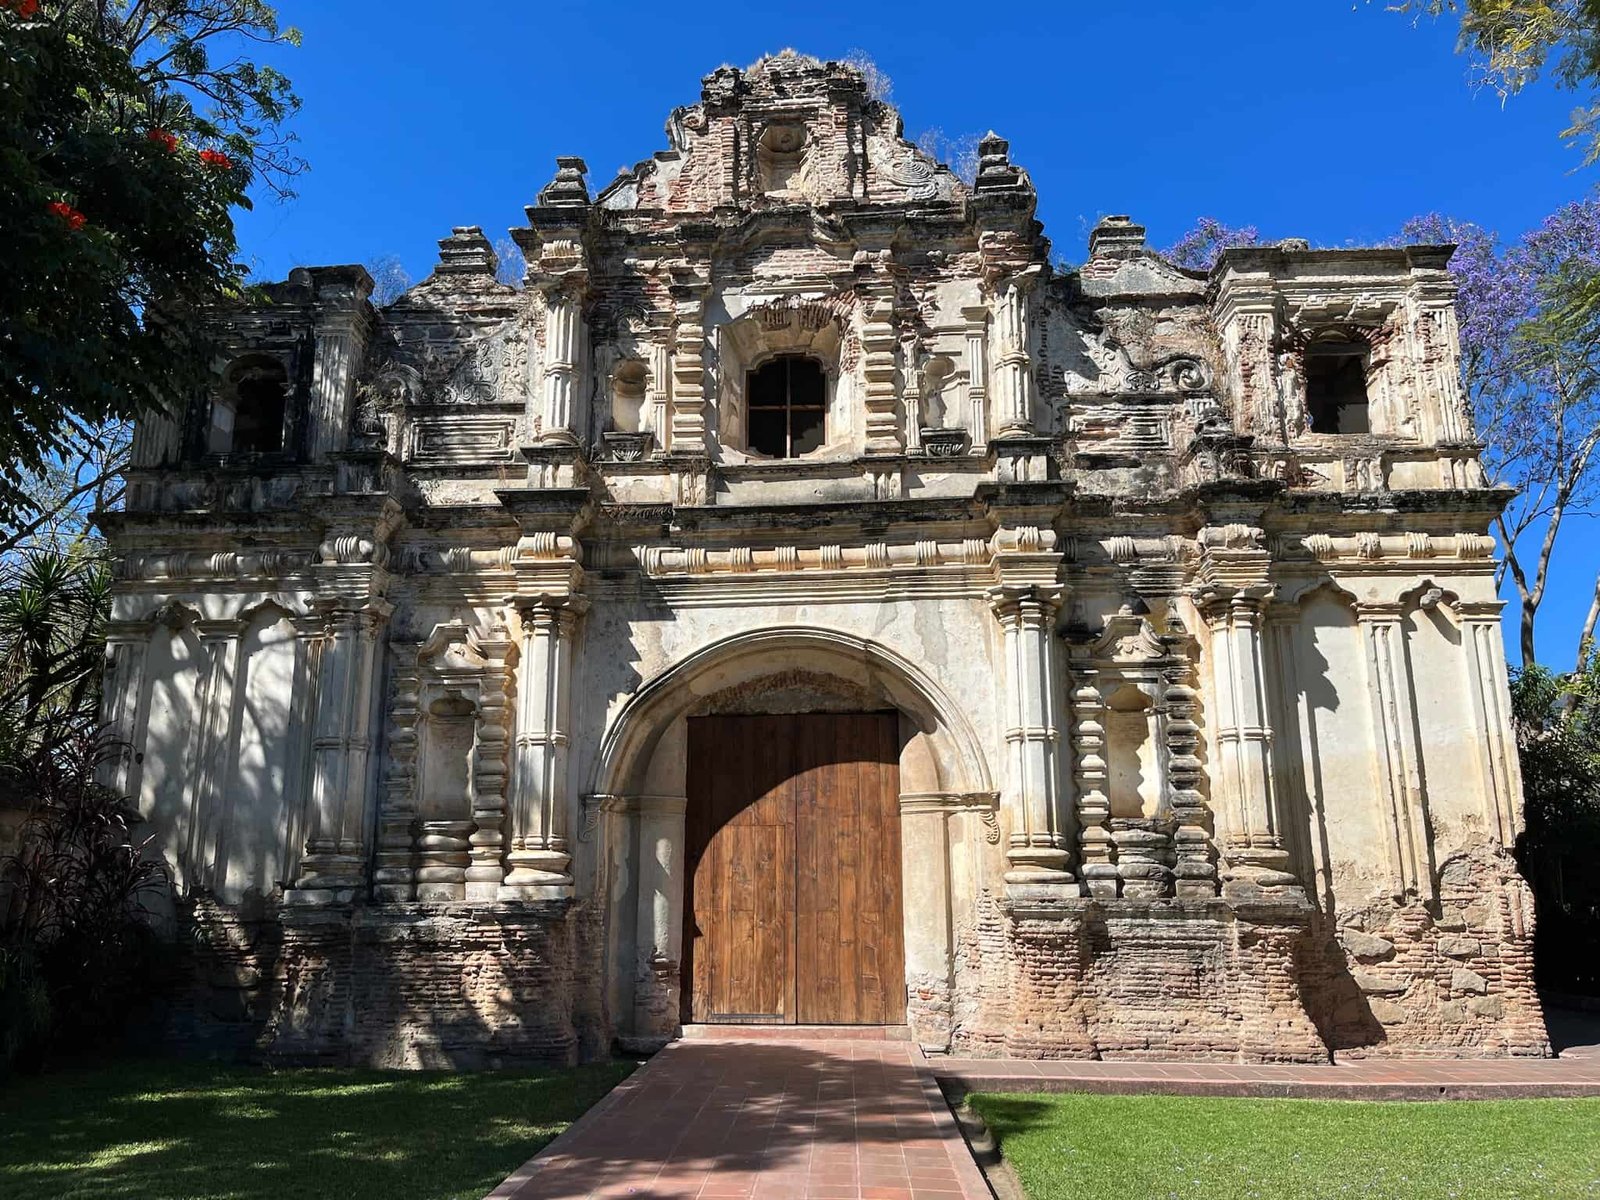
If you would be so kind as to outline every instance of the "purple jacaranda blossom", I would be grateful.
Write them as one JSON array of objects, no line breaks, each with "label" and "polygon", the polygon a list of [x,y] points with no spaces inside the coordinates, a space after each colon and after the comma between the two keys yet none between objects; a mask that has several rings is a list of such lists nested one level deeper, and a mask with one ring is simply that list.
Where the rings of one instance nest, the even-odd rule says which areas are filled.
[{"label": "purple jacaranda blossom", "polygon": [[1212,217],[1203,217],[1179,240],[1162,252],[1165,257],[1182,267],[1198,270],[1211,270],[1223,251],[1228,249],[1259,245],[1260,234],[1255,226],[1230,227]]}]

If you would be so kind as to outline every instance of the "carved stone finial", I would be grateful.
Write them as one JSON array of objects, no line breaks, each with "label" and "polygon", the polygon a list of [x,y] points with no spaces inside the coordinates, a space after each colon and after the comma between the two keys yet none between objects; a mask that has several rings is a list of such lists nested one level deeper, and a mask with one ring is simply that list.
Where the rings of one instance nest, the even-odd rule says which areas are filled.
[{"label": "carved stone finial", "polygon": [[536,204],[541,207],[588,206],[590,199],[586,179],[587,165],[581,157],[557,156],[557,172],[550,183],[538,193]]},{"label": "carved stone finial", "polygon": [[439,241],[440,257],[436,273],[450,275],[486,275],[493,277],[498,269],[498,259],[482,228],[477,226],[453,227],[451,235]]},{"label": "carved stone finial", "polygon": [[991,130],[979,142],[979,167],[974,186],[977,192],[1015,190],[1023,186],[1023,172],[1009,160],[1009,142]]},{"label": "carved stone finial", "polygon": [[1089,238],[1089,250],[1091,258],[1128,256],[1146,246],[1146,229],[1141,225],[1134,223],[1128,215],[1110,215],[1101,219],[1091,232]]}]

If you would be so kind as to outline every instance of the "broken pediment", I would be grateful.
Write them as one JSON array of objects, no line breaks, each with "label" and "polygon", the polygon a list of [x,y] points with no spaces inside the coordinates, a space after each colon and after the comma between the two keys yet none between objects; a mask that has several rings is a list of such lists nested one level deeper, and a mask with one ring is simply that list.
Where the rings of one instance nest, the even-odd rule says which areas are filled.
[{"label": "broken pediment", "polygon": [[960,201],[969,191],[950,169],[905,139],[898,111],[872,95],[861,70],[849,64],[815,59],[787,50],[741,70],[725,67],[705,78],[701,103],[674,110],[667,123],[668,148],[621,174],[599,194],[596,204],[611,211],[709,212],[727,206],[760,207],[824,204],[844,200],[874,204],[916,204]]}]

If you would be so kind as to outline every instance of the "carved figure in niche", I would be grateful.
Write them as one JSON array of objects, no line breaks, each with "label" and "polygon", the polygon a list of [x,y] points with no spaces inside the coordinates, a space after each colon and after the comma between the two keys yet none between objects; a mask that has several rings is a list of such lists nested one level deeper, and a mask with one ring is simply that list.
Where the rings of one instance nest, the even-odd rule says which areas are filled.
[{"label": "carved figure in niche", "polygon": [[1275,381],[1284,422],[1290,436],[1297,436],[1305,431],[1305,405],[1299,357],[1291,347],[1285,347],[1278,352],[1275,362]]}]

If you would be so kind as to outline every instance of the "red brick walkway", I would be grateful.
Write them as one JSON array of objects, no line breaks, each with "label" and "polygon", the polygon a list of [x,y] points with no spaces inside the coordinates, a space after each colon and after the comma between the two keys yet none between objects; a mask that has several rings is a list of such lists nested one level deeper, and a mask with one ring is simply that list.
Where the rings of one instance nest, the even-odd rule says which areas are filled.
[{"label": "red brick walkway", "polygon": [[1333,1065],[1257,1065],[1121,1061],[1047,1062],[926,1057],[910,1042],[882,1040],[884,1031],[856,1030],[830,1040],[789,1040],[810,1031],[703,1031],[662,1051],[491,1195],[490,1200],[553,1200],[571,1197],[702,1198],[717,1200],[992,1200],[934,1080],[960,1090],[1071,1091],[1401,1100],[1600,1095],[1600,1048],[1583,1047],[1546,1060],[1371,1060]]},{"label": "red brick walkway", "polygon": [[989,1200],[990,1194],[930,1076],[923,1072],[920,1052],[908,1042],[859,1039],[819,1042],[691,1040],[675,1043],[658,1054],[551,1145],[498,1187],[490,1200],[551,1200],[569,1197],[702,1197],[723,1200]]}]

